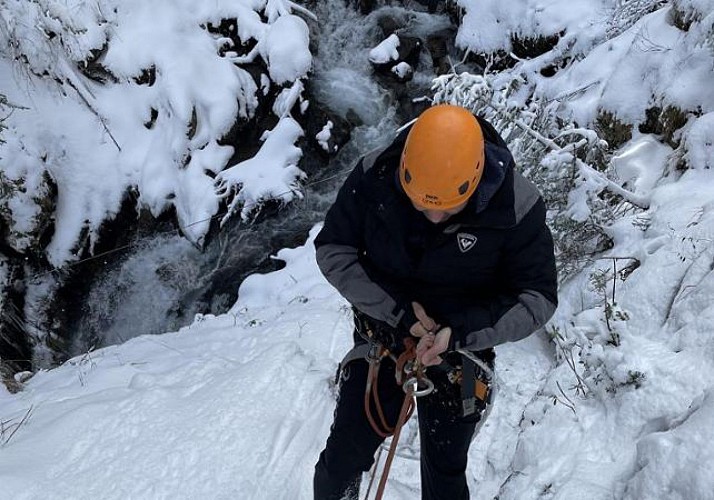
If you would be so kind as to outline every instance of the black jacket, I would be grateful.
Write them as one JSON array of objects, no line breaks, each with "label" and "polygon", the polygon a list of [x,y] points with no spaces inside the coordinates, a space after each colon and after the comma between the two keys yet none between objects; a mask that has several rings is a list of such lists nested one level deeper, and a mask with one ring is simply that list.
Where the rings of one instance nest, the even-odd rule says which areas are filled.
[{"label": "black jacket", "polygon": [[397,173],[400,157],[408,130],[399,135],[387,148],[370,153],[361,159],[340,190],[315,241],[318,265],[329,282],[360,311],[405,333],[414,319],[410,301],[420,302],[428,314],[443,326],[450,326],[456,347],[478,350],[521,339],[538,329],[552,316],[557,304],[557,287],[552,237],[545,223],[545,206],[536,188],[514,170],[513,159],[503,140],[488,122],[479,118],[486,141],[486,166],[479,186],[464,210],[441,224],[433,224],[414,208],[399,184]]}]

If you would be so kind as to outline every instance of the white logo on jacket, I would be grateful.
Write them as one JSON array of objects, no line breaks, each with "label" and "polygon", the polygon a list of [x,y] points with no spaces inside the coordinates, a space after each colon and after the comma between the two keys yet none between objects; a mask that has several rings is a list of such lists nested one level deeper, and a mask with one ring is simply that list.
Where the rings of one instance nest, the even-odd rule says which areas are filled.
[{"label": "white logo on jacket", "polygon": [[457,238],[458,244],[461,252],[464,253],[474,247],[477,241],[477,237],[468,233],[458,233]]}]

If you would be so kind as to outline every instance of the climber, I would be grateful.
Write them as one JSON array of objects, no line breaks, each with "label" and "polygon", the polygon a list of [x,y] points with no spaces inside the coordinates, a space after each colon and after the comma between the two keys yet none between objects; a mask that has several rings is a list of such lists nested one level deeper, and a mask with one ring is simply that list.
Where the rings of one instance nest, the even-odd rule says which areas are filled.
[{"label": "climber", "polygon": [[[387,147],[371,152],[360,159],[340,190],[315,241],[317,263],[325,277],[353,306],[355,323],[355,347],[341,365],[339,394],[330,435],[315,467],[314,498],[318,500],[357,499],[362,471],[368,471],[384,438],[367,420],[364,396],[368,365],[364,358],[365,346],[375,342],[397,356],[408,338],[417,343],[416,355],[437,390],[417,400],[421,451],[421,490],[423,499],[464,500],[470,498],[465,474],[469,446],[488,399],[483,393],[474,399],[473,388],[490,382],[478,364],[494,369],[494,345],[520,340],[541,328],[553,314],[558,301],[553,241],[545,221],[546,207],[536,187],[516,171],[510,150],[491,124],[460,106],[438,105],[428,108]],[[395,382],[393,358],[385,357],[378,374],[377,397],[386,421],[395,422],[406,394]]]}]

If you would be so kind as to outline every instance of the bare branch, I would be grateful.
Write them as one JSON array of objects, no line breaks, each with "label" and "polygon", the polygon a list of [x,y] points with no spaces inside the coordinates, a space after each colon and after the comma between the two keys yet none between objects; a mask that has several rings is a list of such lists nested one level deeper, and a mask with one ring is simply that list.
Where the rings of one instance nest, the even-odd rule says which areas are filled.
[{"label": "bare branch", "polygon": [[[1,446],[5,446],[12,438],[22,426],[26,423],[30,416],[34,408],[34,405],[31,405],[30,407],[19,422],[13,426],[10,426],[7,428],[14,427],[12,431],[9,435],[1,444]],[[0,433],[0,436],[2,436],[2,433]],[[5,431],[4,427],[2,430]]]}]

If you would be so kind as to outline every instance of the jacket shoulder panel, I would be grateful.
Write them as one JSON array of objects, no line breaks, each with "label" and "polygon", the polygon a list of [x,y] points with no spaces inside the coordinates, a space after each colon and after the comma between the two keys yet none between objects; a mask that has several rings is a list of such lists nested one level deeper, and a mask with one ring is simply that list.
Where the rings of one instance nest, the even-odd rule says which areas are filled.
[{"label": "jacket shoulder panel", "polygon": [[375,164],[380,155],[386,151],[392,144],[380,147],[373,150],[365,154],[362,158],[362,166],[363,172],[369,171]]},{"label": "jacket shoulder panel", "polygon": [[513,188],[514,196],[514,212],[516,224],[520,223],[525,216],[533,207],[541,196],[536,186],[531,181],[527,179],[520,173],[514,170],[513,174],[514,178],[514,184]]}]

